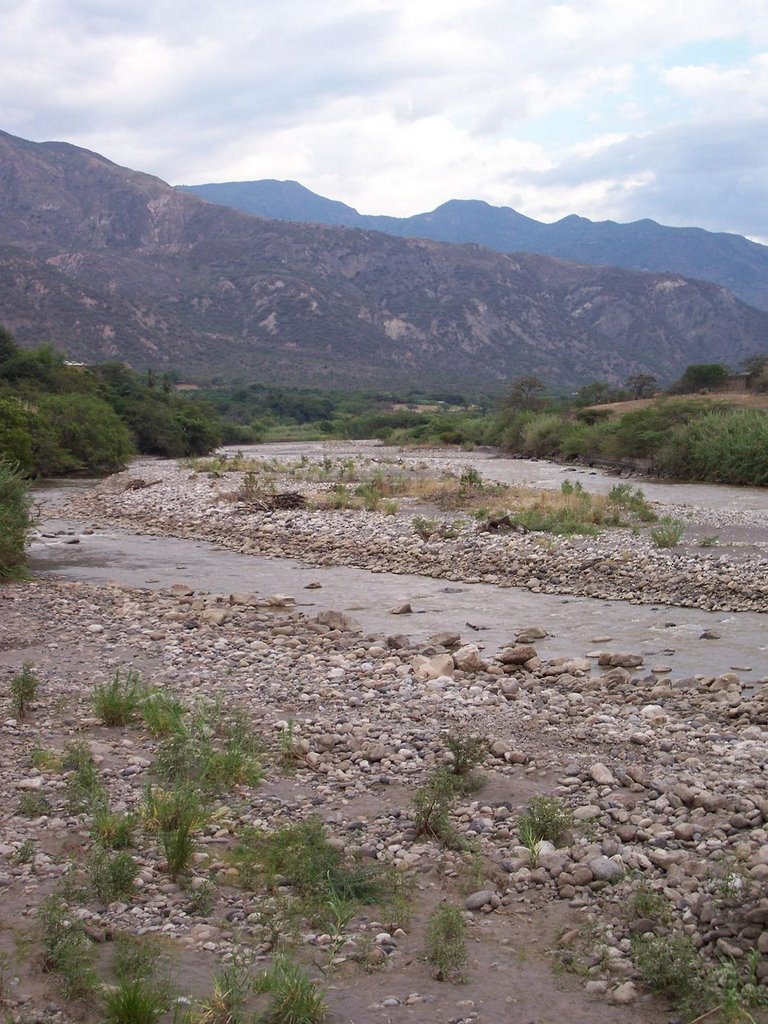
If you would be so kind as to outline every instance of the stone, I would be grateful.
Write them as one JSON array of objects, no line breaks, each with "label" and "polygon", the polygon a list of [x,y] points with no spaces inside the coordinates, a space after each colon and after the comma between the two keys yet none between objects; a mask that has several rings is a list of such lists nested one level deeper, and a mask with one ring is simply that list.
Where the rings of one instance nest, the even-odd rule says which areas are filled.
[{"label": "stone", "polygon": [[612,773],[605,764],[598,762],[589,768],[589,773],[592,779],[599,785],[613,785],[616,781]]},{"label": "stone", "polygon": [[314,621],[321,625],[327,626],[333,630],[337,630],[341,632],[351,632],[358,633],[363,631],[361,624],[354,618],[336,610],[328,610],[320,612],[315,618]]},{"label": "stone", "polygon": [[452,676],[455,668],[452,655],[447,653],[434,655],[430,658],[418,655],[413,659],[412,664],[416,678],[422,682],[436,679],[442,676]]},{"label": "stone", "polygon": [[611,1002],[617,1005],[628,1005],[636,1001],[638,994],[635,984],[631,981],[626,981],[620,985],[610,993]]},{"label": "stone", "polygon": [[477,646],[473,644],[466,644],[453,653],[453,660],[456,668],[466,672],[473,672],[484,671],[487,665],[481,655]]},{"label": "stone", "polygon": [[468,896],[465,900],[465,908],[470,911],[476,911],[480,910],[487,905],[491,904],[493,898],[496,894],[491,890],[480,890]]},{"label": "stone", "polygon": [[597,659],[600,666],[610,667],[633,668],[640,667],[643,663],[643,656],[618,652],[600,652]]},{"label": "stone", "polygon": [[537,652],[531,645],[515,645],[506,647],[499,652],[498,659],[502,664],[515,665],[522,665],[531,660],[537,657]]},{"label": "stone", "polygon": [[389,614],[397,615],[412,614],[412,608],[410,602],[404,602],[389,609]]},{"label": "stone", "polygon": [[595,879],[599,881],[612,881],[621,877],[624,873],[624,869],[615,861],[603,855],[589,858],[587,864]]}]

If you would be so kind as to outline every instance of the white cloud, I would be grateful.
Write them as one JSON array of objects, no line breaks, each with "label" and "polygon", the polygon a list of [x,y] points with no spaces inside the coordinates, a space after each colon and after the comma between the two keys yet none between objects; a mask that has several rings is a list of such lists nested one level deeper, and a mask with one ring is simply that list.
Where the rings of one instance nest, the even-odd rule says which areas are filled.
[{"label": "white cloud", "polygon": [[[427,209],[450,197],[477,197],[550,219],[573,211],[597,217],[650,216],[760,233],[768,181],[757,141],[766,132],[768,57],[756,53],[742,61],[680,60],[670,68],[675,49],[703,44],[716,56],[718,39],[756,50],[768,47],[768,7],[760,0],[698,0],[693,14],[688,0],[570,0],[325,0],[285,0],[278,6],[266,0],[75,0],[18,0],[0,15],[0,128],[34,139],[65,139],[178,183],[261,177],[293,178],[368,212],[407,214]],[[721,137],[728,157],[709,145],[702,161],[702,144]]]}]

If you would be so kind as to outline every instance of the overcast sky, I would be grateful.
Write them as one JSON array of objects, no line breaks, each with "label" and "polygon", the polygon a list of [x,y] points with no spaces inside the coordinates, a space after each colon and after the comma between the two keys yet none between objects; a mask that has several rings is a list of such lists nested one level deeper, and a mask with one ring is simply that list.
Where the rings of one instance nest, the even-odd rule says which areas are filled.
[{"label": "overcast sky", "polygon": [[768,242],[768,3],[764,0],[579,0],[564,4],[534,0],[209,0],[6,0],[0,7],[0,129],[35,141],[66,140],[176,184],[265,178],[296,179],[322,195],[344,201],[362,212],[407,215],[428,210],[450,198],[480,198],[549,221],[571,213],[623,221],[649,217],[668,224],[732,231]]}]

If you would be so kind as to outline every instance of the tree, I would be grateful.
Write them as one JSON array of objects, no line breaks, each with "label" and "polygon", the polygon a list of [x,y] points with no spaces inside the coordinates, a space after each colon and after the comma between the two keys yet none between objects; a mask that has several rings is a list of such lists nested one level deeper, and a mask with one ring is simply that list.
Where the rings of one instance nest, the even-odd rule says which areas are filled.
[{"label": "tree", "polygon": [[721,364],[714,363],[710,364],[692,364],[688,366],[681,377],[670,386],[669,393],[674,394],[688,394],[703,391],[715,390],[723,384],[729,377],[728,368]]},{"label": "tree", "polygon": [[658,378],[654,375],[643,373],[640,373],[629,376],[623,385],[630,393],[632,398],[639,399],[653,396],[656,392],[658,383]]},{"label": "tree", "polygon": [[541,394],[545,391],[545,386],[537,376],[530,375],[518,378],[514,380],[503,398],[502,403],[505,407],[517,411],[534,411],[542,409],[546,403]]}]

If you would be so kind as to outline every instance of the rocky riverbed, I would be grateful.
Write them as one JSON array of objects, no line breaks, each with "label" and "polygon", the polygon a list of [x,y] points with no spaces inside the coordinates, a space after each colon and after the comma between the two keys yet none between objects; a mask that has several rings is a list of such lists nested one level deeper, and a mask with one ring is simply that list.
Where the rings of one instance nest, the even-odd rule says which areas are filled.
[{"label": "rocky riverbed", "polygon": [[[171,971],[177,998],[210,1001],[212,975],[245,957],[256,973],[283,947],[308,968],[327,1000],[330,1021],[347,1022],[648,1022],[675,1018],[641,983],[639,949],[656,950],[659,971],[678,941],[688,941],[710,966],[726,961],[734,973],[768,982],[768,800],[765,789],[768,688],[747,693],[737,673],[693,676],[679,680],[648,673],[636,651],[581,650],[555,660],[539,657],[537,622],[510,622],[508,640],[492,658],[456,632],[412,639],[399,616],[391,633],[366,634],[350,616],[333,609],[309,615],[296,606],[296,595],[197,593],[182,580],[166,591],[41,581],[0,588],[3,764],[2,911],[3,998],[11,1020],[103,1020],[94,998],[66,999],[59,974],[45,971],[39,909],[47,895],[63,892],[73,927],[82,928],[100,975],[111,983],[113,952],[123,935],[140,936]],[[454,538],[414,542],[409,518],[351,511],[256,514],[224,496],[232,481],[159,465],[136,471],[147,486],[127,491],[128,476],[109,481],[78,506],[97,522],[117,521],[278,554],[306,539],[308,560],[343,557],[392,569],[397,560],[455,578],[510,578],[510,562],[538,566],[536,586],[581,586],[577,572],[559,583],[532,538],[475,536],[474,559]],[[127,725],[107,727],[94,710],[94,685],[134,669],[158,691],[176,696],[187,718],[206,706],[205,727],[216,740],[216,718],[233,717],[261,740],[262,781],[244,777],[210,791],[211,813],[197,831],[191,868],[174,880],[146,809],[146,787],[161,778],[170,750],[139,715]],[[356,853],[364,864],[391,866],[408,897],[313,923],[288,904],[296,893],[286,879],[275,890],[247,873],[234,853],[251,829],[270,834],[312,818],[318,816],[334,849]],[[74,769],[60,754],[86,743],[111,809],[135,814],[135,890],[124,898],[108,899],[93,892],[94,808],[73,802]],[[707,589],[707,558],[650,550],[644,538],[613,530],[609,536],[545,550],[560,565],[629,550],[641,565],[628,592],[637,600],[647,574],[681,574],[695,561],[710,600],[765,602],[764,582],[728,568],[733,587],[723,587],[720,569]],[[441,766],[451,768],[450,740],[483,737],[478,790],[453,794],[448,811],[450,842],[418,829],[417,799]],[[461,985],[438,981],[423,958],[427,917],[443,900],[460,908],[466,924],[467,959]],[[563,826],[556,842],[530,842],[523,813],[541,799]],[[10,685],[24,663],[32,665],[41,685],[23,719],[15,717]],[[585,585],[624,586],[596,564]],[[695,598],[693,589],[666,581],[660,589]]]}]

